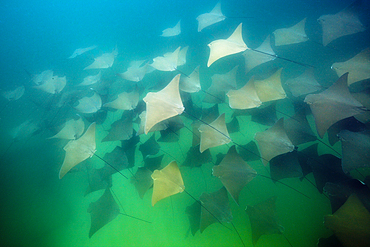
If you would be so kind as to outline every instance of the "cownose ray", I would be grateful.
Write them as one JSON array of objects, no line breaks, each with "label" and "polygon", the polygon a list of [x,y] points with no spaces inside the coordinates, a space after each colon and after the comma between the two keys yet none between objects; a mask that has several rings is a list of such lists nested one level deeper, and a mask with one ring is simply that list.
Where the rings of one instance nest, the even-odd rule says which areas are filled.
[{"label": "cownose ray", "polygon": [[236,203],[239,204],[239,196],[241,191],[253,178],[257,176],[257,172],[244,161],[239,155],[236,150],[235,144],[228,150],[228,152],[219,165],[213,167],[212,172],[213,176],[218,177],[221,181]]},{"label": "cownose ray", "polygon": [[143,198],[145,194],[153,185],[153,180],[151,176],[153,172],[149,169],[145,167],[139,167],[136,172],[134,176],[130,178],[131,183],[134,184],[135,187],[141,199],[143,199]]},{"label": "cownose ray", "polygon": [[294,151],[290,152],[276,156],[270,160],[270,175],[273,182],[286,178],[302,178],[303,176],[302,168],[299,162],[297,150],[292,150]]},{"label": "cownose ray", "polygon": [[261,155],[262,163],[266,166],[270,160],[278,155],[293,151],[294,150],[294,146],[288,137],[284,128],[284,119],[280,118],[273,126],[266,130],[262,132],[257,132],[254,137],[254,138],[258,145]]},{"label": "cownose ray", "polygon": [[[352,93],[352,96],[357,100],[365,107],[369,110],[370,110],[370,89],[368,89],[361,92],[356,93]],[[357,120],[365,124],[370,122],[370,111],[368,111],[354,116]]]},{"label": "cownose ray", "polygon": [[180,49],[178,57],[177,66],[181,66],[186,64],[186,59],[187,53],[189,46],[187,46],[185,47]]},{"label": "cownose ray", "polygon": [[70,57],[67,58],[71,59],[74,58],[80,55],[96,48],[98,47],[95,45],[93,46],[92,46],[84,48],[80,48],[76,49]]},{"label": "cownose ray", "polygon": [[125,111],[122,115],[121,119],[118,120],[111,124],[111,128],[109,131],[108,135],[102,139],[102,142],[113,141],[123,140],[127,140],[131,138],[133,135],[133,114],[131,110],[127,115]]},{"label": "cownose ray", "polygon": [[244,43],[242,36],[242,24],[241,22],[229,38],[225,39],[221,39],[213,41],[209,44],[208,45],[210,49],[210,53],[209,58],[207,63],[207,67],[210,67],[214,62],[223,57],[242,52],[250,48]]},{"label": "cownose ray", "polygon": [[180,74],[177,74],[165,88],[160,91],[155,93],[149,92],[143,99],[146,105],[145,133],[146,135],[149,131],[155,124],[174,116],[181,114],[184,110],[183,104],[181,100],[179,88],[179,84]]},{"label": "cownose ray", "polygon": [[180,130],[185,126],[183,120],[179,117],[181,116],[175,116],[165,120],[166,124],[166,129],[160,131],[161,137],[157,140],[160,142],[178,142],[180,138]]},{"label": "cownose ray", "polygon": [[366,30],[364,25],[360,21],[356,10],[357,6],[361,3],[361,0],[358,0],[353,2],[350,6],[335,14],[323,15],[319,17],[317,21],[319,22],[322,27],[322,42],[324,46],[341,37],[357,33],[362,32]]},{"label": "cownose ray", "polygon": [[188,77],[182,75],[181,74],[179,87],[181,91],[189,93],[195,93],[201,90],[201,87],[199,75],[199,67],[201,66],[197,66]]},{"label": "cownose ray", "polygon": [[98,57],[94,59],[94,62],[88,66],[84,68],[84,70],[93,69],[104,69],[112,67],[113,64],[116,56],[117,56],[118,52],[116,48],[110,53],[105,53]]},{"label": "cownose ray", "polygon": [[90,214],[91,218],[91,224],[89,234],[89,238],[90,238],[100,229],[116,218],[120,213],[120,210],[118,205],[114,199],[111,192],[109,188],[107,188],[104,193],[97,201],[90,203],[88,210]]},{"label": "cownose ray", "polygon": [[94,113],[100,110],[102,105],[102,101],[100,95],[95,92],[93,92],[93,95],[89,97],[89,96],[84,97],[79,100],[78,99],[78,104],[75,106],[74,107],[78,112],[83,113]]},{"label": "cownose ray", "polygon": [[101,71],[99,71],[99,73],[95,75],[90,75],[84,78],[82,83],[79,84],[79,86],[83,86],[92,85],[97,83],[100,82],[101,78]]},{"label": "cownose ray", "polygon": [[225,98],[225,92],[226,94],[229,90],[236,89],[237,85],[236,77],[239,66],[239,64],[232,69],[226,73],[222,74],[215,74],[211,76],[212,83],[210,87],[206,90],[205,95],[203,102],[212,103],[216,104],[223,103]]},{"label": "cownose ray", "polygon": [[311,142],[317,140],[316,136],[313,132],[306,117],[306,110],[307,109],[303,108],[295,112],[293,116],[289,118],[284,120],[284,128],[286,132],[287,135],[291,141],[294,146],[297,146],[304,143]]},{"label": "cownose ray", "polygon": [[357,247],[365,247],[369,245],[370,241],[370,214],[356,195],[357,194],[352,194],[347,200],[334,214],[325,216],[324,219],[324,225],[328,228],[332,230],[344,247],[356,246]]},{"label": "cownose ray", "polygon": [[131,110],[135,109],[139,101],[139,96],[140,98],[139,92],[136,90],[134,90],[130,92],[123,92],[117,95],[117,98],[110,102],[104,104],[103,106],[119,110]]},{"label": "cownose ray", "polygon": [[152,207],[159,201],[165,198],[184,191],[185,187],[183,181],[179,168],[176,161],[171,161],[167,166],[160,170],[155,170],[151,176],[153,181]]},{"label": "cownose ray", "polygon": [[14,101],[19,99],[23,96],[25,91],[25,87],[23,86],[21,86],[14,89],[15,90],[10,90],[1,92],[1,95],[6,99],[9,101]]},{"label": "cownose ray", "polygon": [[145,62],[142,60],[140,61],[133,61],[130,63],[130,67],[126,71],[122,73],[118,73],[117,75],[126,80],[135,82],[139,82],[143,80],[144,76],[148,73],[152,72],[154,69],[154,68],[150,66],[148,62],[143,65],[141,65]]},{"label": "cownose ray", "polygon": [[62,129],[56,134],[54,136],[47,138],[50,139],[54,138],[63,139],[67,139],[71,140],[79,138],[83,133],[84,131],[85,126],[83,121],[81,117],[80,116],[77,120],[73,119],[68,120],[64,125]]},{"label": "cownose ray", "polygon": [[181,47],[178,47],[175,51],[170,54],[166,54],[165,56],[159,56],[153,59],[153,63],[149,65],[156,69],[160,71],[173,71],[177,69],[179,54]]},{"label": "cownose ray", "polygon": [[200,141],[200,152],[202,153],[209,148],[214,147],[220,146],[227,143],[231,142],[231,139],[228,132],[225,121],[225,113],[223,113],[215,120],[212,123],[208,124],[201,124],[199,128],[198,128],[200,132],[201,136]]},{"label": "cownose ray", "polygon": [[200,229],[201,234],[208,226],[219,221],[222,225],[222,222],[231,222],[233,217],[232,216],[228,197],[227,190],[223,187],[217,191],[210,193],[202,193],[199,199],[203,206],[201,210]]},{"label": "cownose ray", "polygon": [[235,116],[230,122],[226,123],[226,124],[229,134],[236,133],[240,131],[240,125],[238,120]]},{"label": "cownose ray", "polygon": [[276,59],[277,56],[271,47],[270,42],[270,36],[267,36],[266,38],[260,46],[253,50],[251,49],[247,49],[247,50],[243,52],[243,54],[245,61],[245,72],[247,73],[254,68],[262,64]]},{"label": "cownose ray", "polygon": [[241,88],[237,90],[230,90],[226,95],[228,96],[230,108],[235,109],[239,109],[241,110],[255,108],[259,107],[262,103],[262,102],[258,96],[254,83],[254,77],[250,77],[252,78]]},{"label": "cownose ray", "polygon": [[315,119],[316,127],[318,133],[321,138],[323,137],[329,127],[340,120],[347,118],[366,111],[362,104],[353,98],[353,97],[350,93],[347,85],[348,73],[343,74],[334,84],[324,91],[318,94],[310,94],[306,96],[304,102],[306,102],[310,107]]},{"label": "cownose ray", "polygon": [[261,101],[261,102],[265,102],[277,100],[286,98],[287,96],[281,82],[281,76],[282,68],[279,68],[274,74],[267,78],[263,80],[254,80],[254,85],[258,96]]},{"label": "cownose ray", "polygon": [[158,153],[160,149],[160,145],[157,142],[155,138],[155,131],[150,138],[144,143],[139,146],[139,150],[142,154],[144,160],[147,156],[151,155],[154,155]]},{"label": "cownose ray", "polygon": [[334,63],[331,67],[336,72],[339,77],[343,75],[344,73],[349,72],[348,79],[348,86],[349,86],[354,83],[360,81],[370,78],[370,48],[367,48],[356,55],[352,58],[344,62],[338,62]]},{"label": "cownose ray", "polygon": [[282,234],[284,231],[284,227],[280,225],[277,215],[276,209],[276,205],[275,205],[277,197],[274,196],[266,200],[252,206],[247,206],[245,210],[249,217],[250,222],[252,231],[252,242],[254,246],[261,236],[265,235],[274,234]]},{"label": "cownose ray", "polygon": [[165,29],[166,30],[163,30],[161,35],[159,36],[166,37],[170,37],[179,35],[181,32],[181,25],[180,27],[181,19],[174,27]]},{"label": "cownose ray", "polygon": [[81,137],[75,140],[70,140],[64,148],[66,152],[65,158],[62,165],[61,170],[60,168],[59,179],[63,178],[66,173],[74,167],[83,161],[93,156],[96,150],[95,135],[95,123],[92,123]]},{"label": "cownose ray", "polygon": [[37,74],[32,77],[32,81],[37,85],[41,85],[42,84],[46,81],[50,80],[53,76],[54,72],[51,70],[46,70],[44,71],[39,74]]},{"label": "cownose ray", "polygon": [[103,168],[103,172],[105,176],[110,176],[124,169],[127,169],[133,167],[133,165],[129,163],[125,151],[122,147],[118,146],[117,146],[110,152],[105,154],[103,158],[105,162],[105,164]]},{"label": "cownose ray", "polygon": [[[362,131],[366,129],[366,125],[361,122],[354,117],[350,117],[341,120],[329,127],[327,131],[329,144],[332,146],[339,141],[339,137],[338,134],[343,130],[348,130],[354,132],[358,132]],[[368,113],[369,112],[365,112],[364,114]],[[362,115],[360,114],[355,117]]]},{"label": "cownose ray", "polygon": [[278,29],[273,32],[275,40],[275,46],[278,46],[295,44],[304,42],[308,40],[308,37],[305,32],[305,28],[306,18],[304,18],[304,19],[295,25],[291,27],[287,28]]},{"label": "cownose ray", "polygon": [[42,83],[33,87],[37,89],[52,94],[57,94],[61,92],[63,90],[67,83],[66,76],[62,77],[60,77],[55,75],[45,80],[43,80]]},{"label": "cownose ray", "polygon": [[222,14],[221,9],[221,4],[222,3],[218,2],[211,12],[202,14],[200,15],[196,18],[198,22],[198,32],[200,32],[205,28],[209,26],[222,21],[225,20],[226,17]]},{"label": "cownose ray", "polygon": [[276,101],[275,101],[268,104],[264,104],[257,108],[250,109],[250,115],[252,116],[251,121],[258,123],[263,125],[272,126],[277,122],[276,107]]},{"label": "cownose ray", "polygon": [[[147,115],[145,110],[139,115],[140,121],[140,125],[139,129],[137,133],[137,135],[141,135],[141,134],[145,133],[145,129],[146,115]],[[165,130],[167,126],[166,121],[167,123],[167,119],[162,121],[161,121],[155,124],[148,132],[153,132],[158,131]]]},{"label": "cownose ray", "polygon": [[184,163],[183,161],[182,166],[186,166],[192,168],[196,167],[200,167],[204,164],[211,163],[212,161],[212,156],[209,150],[210,149],[208,149],[201,153],[200,150],[199,145],[195,145],[197,146],[191,146],[188,151]]},{"label": "cownose ray", "polygon": [[105,173],[107,171],[103,168],[99,168],[99,169],[94,168],[87,162],[86,164],[86,168],[88,184],[89,184],[84,194],[84,196],[96,191],[106,189],[112,187],[112,177]]},{"label": "cownose ray", "polygon": [[364,167],[369,167],[370,163],[370,130],[367,130],[359,132],[354,132],[346,130],[342,130],[338,135],[342,145],[342,168],[345,173],[348,173],[353,170]]},{"label": "cownose ray", "polygon": [[315,78],[314,74],[314,70],[311,68],[307,68],[302,74],[295,78],[291,78],[287,80],[286,81],[285,83],[288,87],[294,97],[298,97],[312,93],[313,93],[322,89],[322,87],[317,81]]}]

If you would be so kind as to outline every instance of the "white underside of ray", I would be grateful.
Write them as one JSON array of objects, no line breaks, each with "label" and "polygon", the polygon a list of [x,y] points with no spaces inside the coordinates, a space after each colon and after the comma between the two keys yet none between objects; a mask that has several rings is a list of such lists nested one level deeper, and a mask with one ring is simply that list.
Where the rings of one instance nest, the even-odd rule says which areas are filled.
[{"label": "white underside of ray", "polygon": [[286,28],[278,29],[273,32],[275,39],[275,46],[288,45],[295,44],[307,41],[308,37],[305,32],[305,28],[306,18],[301,21],[295,25],[289,28]]},{"label": "white underside of ray", "polygon": [[86,48],[82,48],[76,49],[73,53],[69,58],[70,59],[74,58],[80,55],[96,48],[98,47],[95,45],[93,46],[91,46]]},{"label": "white underside of ray", "polygon": [[222,21],[225,20],[226,17],[222,14],[221,9],[221,4],[222,3],[218,2],[211,12],[199,15],[196,19],[197,19],[198,23],[198,32],[200,32],[205,28],[209,26]]},{"label": "white underside of ray", "polygon": [[242,36],[242,22],[235,30],[231,36],[227,39],[222,39],[211,42],[208,46],[210,47],[210,53],[207,65],[208,67],[212,65],[214,62],[223,57],[234,54],[244,51],[248,48],[246,44],[244,42]]},{"label": "white underside of ray", "polygon": [[149,65],[156,69],[162,71],[173,71],[177,69],[178,60],[179,54],[181,47],[179,47],[171,54],[167,54],[164,56],[160,56],[153,59],[153,63]]},{"label": "white underside of ray", "polygon": [[181,32],[181,28],[180,24],[181,20],[172,28],[168,28],[162,31],[162,32],[161,36],[164,37],[170,37],[179,35]]}]

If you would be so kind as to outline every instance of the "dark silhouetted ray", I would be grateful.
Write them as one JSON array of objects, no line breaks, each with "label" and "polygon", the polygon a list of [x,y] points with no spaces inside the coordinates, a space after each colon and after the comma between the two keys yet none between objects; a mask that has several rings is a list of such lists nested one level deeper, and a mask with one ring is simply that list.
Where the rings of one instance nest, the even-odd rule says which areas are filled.
[{"label": "dark silhouetted ray", "polygon": [[318,150],[317,152],[318,143],[316,143],[306,148],[301,151],[298,151],[298,158],[300,165],[302,169],[302,176],[301,180],[303,180],[306,175],[312,172],[312,169],[309,161],[312,159],[314,160],[318,159]]},{"label": "dark silhouetted ray", "polygon": [[232,216],[229,204],[228,196],[225,187],[222,187],[221,189],[212,193],[203,193],[200,197],[200,201],[202,204],[200,226],[200,231],[201,233],[210,225],[217,222],[232,222]]},{"label": "dark silhouetted ray", "polygon": [[340,120],[356,115],[365,111],[365,108],[356,100],[352,97],[348,89],[347,83],[348,73],[346,73],[337,80],[338,81],[324,91],[318,94],[311,94],[307,95],[304,101],[309,105],[314,116],[316,125],[316,128],[319,135],[322,138],[329,127]]},{"label": "dark silhouetted ray", "polygon": [[153,133],[151,137],[144,143],[139,146],[139,152],[140,150],[143,156],[143,160],[144,159],[149,155],[154,155],[158,153],[160,149],[160,147],[156,140],[155,139],[155,133]]},{"label": "dark silhouetted ray", "polygon": [[236,203],[239,204],[239,195],[241,191],[253,178],[257,176],[257,172],[244,161],[239,155],[236,150],[235,144],[228,150],[228,152],[219,165],[213,167],[213,175],[219,178]]},{"label": "dark silhouetted ray", "polygon": [[297,111],[292,117],[284,120],[284,128],[288,137],[295,146],[305,143],[310,142],[317,140],[316,136],[313,132],[306,118],[305,110],[307,109],[303,108],[302,109]]},{"label": "dark silhouetted ray", "polygon": [[107,189],[106,189],[104,193],[97,201],[90,203],[88,210],[91,216],[91,225],[89,234],[89,238],[91,238],[97,231],[117,217],[120,211],[118,205],[115,201],[111,193],[109,188]]},{"label": "dark silhouetted ray", "polygon": [[135,175],[136,176],[131,177],[131,183],[133,183],[141,199],[143,199],[144,196],[147,190],[152,187],[153,183],[153,180],[151,176],[153,172],[147,168],[145,167],[139,167],[136,172]]},{"label": "dark silhouetted ray", "polygon": [[233,133],[238,132],[240,131],[240,127],[238,119],[235,117],[228,123],[226,123],[227,129],[230,134]]},{"label": "dark silhouetted ray", "polygon": [[106,137],[102,139],[102,142],[112,141],[127,140],[131,138],[133,134],[133,127],[132,122],[133,114],[129,114],[132,116],[127,116],[128,114],[123,114],[121,119],[118,120],[113,123],[112,123],[110,131],[109,129],[109,133]]},{"label": "dark silhouetted ray", "polygon": [[273,126],[276,122],[277,121],[276,108],[276,104],[275,102],[265,107],[261,107],[257,109],[252,109],[251,112],[251,116],[252,116],[251,120],[254,122],[265,125],[269,126]]},{"label": "dark silhouetted ray", "polygon": [[184,127],[184,124],[182,120],[179,116],[176,116],[169,119],[168,119],[166,124],[167,128],[165,130],[161,130],[160,132],[161,136],[158,140],[158,142],[175,142],[179,141],[180,137],[180,129]]},{"label": "dark silhouetted ray", "polygon": [[275,204],[277,197],[275,196],[268,199],[253,206],[247,206],[246,211],[249,217],[251,225],[252,233],[252,240],[254,246],[260,237],[264,235],[273,234],[283,234],[284,229],[279,223],[277,215]]},{"label": "dark silhouetted ray", "polygon": [[294,97],[298,97],[312,93],[313,93],[322,89],[322,87],[317,81],[315,78],[313,69],[306,69],[304,73],[297,77],[296,78],[288,79],[285,83],[289,88],[291,92]]},{"label": "dark silhouetted ray", "polygon": [[250,142],[244,145],[238,146],[237,147],[239,154],[245,162],[246,161],[251,161],[260,160],[260,156],[261,157],[257,146],[255,142],[254,141],[250,141]]},{"label": "dark silhouetted ray", "polygon": [[346,130],[342,130],[338,135],[341,141],[342,147],[342,168],[345,173],[348,173],[353,170],[359,168],[366,167],[370,167],[370,129],[362,132],[353,132]]},{"label": "dark silhouetted ray", "polygon": [[351,5],[339,12],[333,15],[324,15],[319,17],[318,20],[322,27],[322,42],[324,46],[341,37],[365,31],[365,27],[360,21],[356,12],[356,8],[361,2],[361,0],[356,0]]},{"label": "dark silhouetted ray", "polygon": [[339,139],[338,134],[343,130],[348,130],[354,132],[358,132],[362,131],[366,129],[366,125],[359,121],[354,117],[350,117],[341,120],[337,122],[331,126],[327,129],[329,143],[333,146],[335,143],[339,141]]},{"label": "dark silhouetted ray", "polygon": [[348,199],[345,204],[336,211],[333,215],[329,215],[325,216],[324,221],[324,225],[328,228],[332,230],[336,236],[345,247],[355,246],[358,247],[367,247],[370,242],[370,213],[363,205],[356,195],[357,194],[352,194]]},{"label": "dark silhouetted ray", "polygon": [[281,179],[299,177],[297,178],[303,177],[302,169],[299,162],[298,157],[297,151],[295,149],[294,151],[287,153],[279,155],[270,160],[270,172],[271,178],[273,181],[277,181]]},{"label": "dark silhouetted ray", "polygon": [[[105,168],[108,174],[109,173],[112,175],[119,171],[133,167],[128,161],[125,151],[121,147],[117,146],[116,146],[114,150],[110,153],[106,153],[103,158],[109,165],[105,164],[104,170]],[[114,168],[110,167],[113,166]]]},{"label": "dark silhouetted ray", "polygon": [[275,123],[276,124],[263,132],[257,132],[254,138],[257,142],[260,151],[263,164],[266,165],[273,158],[278,155],[293,151],[294,150],[294,146],[288,137],[284,129],[284,119],[282,118]]},{"label": "dark silhouetted ray", "polygon": [[191,230],[193,236],[195,235],[198,230],[200,230],[201,212],[201,205],[199,201],[195,201],[192,205],[188,206],[185,211],[188,216]]},{"label": "dark silhouetted ray", "polygon": [[199,145],[195,146],[191,146],[188,151],[187,154],[186,158],[182,165],[183,166],[187,166],[192,168],[195,167],[200,167],[204,164],[212,162],[212,157],[210,152],[209,149],[205,150],[202,154],[200,151]]},{"label": "dark silhouetted ray", "polygon": [[147,156],[144,160],[144,167],[152,171],[157,170],[161,167],[161,163],[164,155],[160,155],[160,156],[153,157]]}]

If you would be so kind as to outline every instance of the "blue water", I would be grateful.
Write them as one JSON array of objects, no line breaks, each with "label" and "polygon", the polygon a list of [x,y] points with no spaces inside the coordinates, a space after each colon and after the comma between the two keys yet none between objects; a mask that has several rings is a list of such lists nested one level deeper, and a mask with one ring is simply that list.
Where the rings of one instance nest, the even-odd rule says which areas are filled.
[{"label": "blue water", "polygon": [[[92,1],[80,0],[72,1],[2,0],[0,4],[0,90],[9,90],[22,85],[26,86],[26,95],[18,101],[7,103],[5,99],[1,99],[0,135],[1,139],[0,202],[0,241],[2,246],[243,246],[234,232],[215,224],[202,234],[187,236],[189,225],[184,209],[193,202],[184,193],[153,208],[150,203],[151,192],[147,192],[144,201],[140,199],[131,183],[115,175],[113,182],[126,210],[135,216],[153,221],[151,226],[120,216],[89,239],[90,216],[87,212],[88,204],[101,196],[83,197],[87,182],[85,174],[76,172],[59,181],[58,173],[64,158],[63,142],[46,140],[51,134],[48,130],[20,142],[12,142],[11,130],[29,118],[38,119],[44,117],[44,111],[29,101],[32,97],[41,102],[49,98],[46,94],[27,95],[28,90],[32,85],[30,74],[38,74],[45,70],[51,69],[58,75],[67,77],[67,85],[77,85],[86,74],[83,70],[96,57],[117,47],[119,52],[108,78],[113,81],[115,73],[126,71],[130,60],[148,60],[174,50],[179,46],[189,46],[187,74],[197,65],[201,63],[205,84],[210,83],[210,75],[218,71],[226,72],[242,60],[232,61],[224,67],[205,69],[209,51],[207,44],[216,39],[228,37],[239,23],[243,22],[243,37],[249,47],[255,48],[275,29],[292,26],[307,16],[307,34],[314,42],[320,42],[321,32],[316,20],[320,15],[337,13],[353,1],[311,0],[284,1],[276,0],[221,1],[223,13],[228,19],[198,33],[196,17],[211,10],[218,1],[173,0],[169,1],[140,0],[136,1]],[[284,187],[277,187],[270,181],[261,180],[252,182],[248,190],[244,188],[240,208],[230,199],[235,224],[247,246],[252,246],[249,221],[244,209],[247,204],[253,204],[278,193],[278,208],[286,237],[296,246],[314,246],[319,237],[328,237],[331,233],[322,224],[322,216],[331,213],[329,201],[307,182],[303,183],[297,180],[286,180],[292,186],[310,195],[310,201]],[[308,64],[320,64],[316,69],[317,81],[326,86],[331,85],[338,76],[329,68],[333,61],[349,59],[369,45],[370,35],[368,30],[336,43],[335,50],[324,50],[316,43],[304,44],[300,47],[279,49],[282,56]],[[206,179],[208,193],[220,188],[220,182],[209,174],[213,165],[207,164],[203,169],[204,175],[198,170],[184,170],[184,180],[189,183],[189,190],[199,198],[203,188],[197,190],[196,181]],[[270,235],[259,242],[257,246],[290,246],[282,235]],[[242,129],[251,141],[255,132],[262,131],[267,127],[251,123],[248,118],[243,118]],[[100,143],[111,123],[120,118],[119,114],[110,111],[107,122],[97,128],[97,139]],[[160,37],[161,31],[176,24],[181,19],[181,36],[167,38]],[[94,45],[99,47],[82,58],[67,59],[75,49]],[[183,159],[177,145],[164,144],[163,148],[179,159]],[[298,66],[277,61],[278,65],[285,66],[296,74],[302,71]],[[109,144],[99,144],[101,155],[115,147]],[[231,111],[224,103],[221,107],[230,120]],[[266,172],[260,162],[254,162],[256,169],[262,173]],[[189,137],[184,137],[180,143],[187,151]],[[290,110],[292,105],[283,102],[279,108]],[[226,154],[227,147],[212,152],[214,159],[218,151]],[[165,75],[163,80],[166,84],[175,74]],[[271,72],[269,68],[259,73],[262,77]],[[141,154],[137,154],[137,166],[141,166]],[[172,160],[167,156],[162,166]],[[235,139],[244,140],[242,135],[236,135]],[[240,78],[248,77],[239,71]],[[321,153],[332,151],[322,148]],[[340,151],[338,142],[334,148]],[[161,80],[158,74],[154,79]],[[125,175],[131,176],[126,170]]]}]

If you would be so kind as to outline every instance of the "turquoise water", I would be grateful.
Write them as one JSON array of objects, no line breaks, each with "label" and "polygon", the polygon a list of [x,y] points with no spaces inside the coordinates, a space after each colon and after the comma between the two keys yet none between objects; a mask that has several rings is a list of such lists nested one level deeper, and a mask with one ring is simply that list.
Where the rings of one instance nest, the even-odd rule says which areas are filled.
[{"label": "turquoise water", "polygon": [[[244,246],[230,223],[212,224],[201,235],[199,231],[193,237],[189,230],[189,220],[184,210],[195,201],[184,192],[164,199],[151,207],[152,188],[141,199],[132,183],[117,173],[113,175],[112,190],[122,209],[129,215],[152,222],[148,223],[120,215],[89,238],[90,216],[87,210],[91,202],[95,201],[103,194],[102,190],[84,196],[88,183],[85,166],[89,164],[96,168],[103,167],[104,163],[95,156],[77,166],[61,180],[57,177],[65,155],[63,148],[68,141],[47,138],[55,134],[59,124],[78,113],[70,106],[60,109],[55,106],[58,97],[33,88],[31,77],[49,69],[59,76],[67,76],[67,86],[63,92],[72,91],[86,76],[98,73],[82,70],[97,57],[118,47],[118,54],[112,67],[102,70],[102,81],[112,86],[101,93],[105,104],[116,87],[126,87],[116,74],[124,72],[133,60],[151,60],[156,57],[175,50],[179,46],[189,46],[186,64],[180,70],[184,73],[190,73],[199,63],[202,88],[209,88],[213,74],[224,74],[238,64],[237,81],[239,89],[253,74],[258,78],[267,78],[277,68],[283,68],[282,80],[297,76],[305,70],[302,66],[277,59],[246,74],[244,70],[244,61],[241,55],[231,56],[207,69],[206,64],[209,54],[208,44],[213,40],[227,38],[239,23],[243,22],[243,38],[249,47],[256,48],[266,37],[278,28],[289,27],[307,17],[306,31],[311,41],[287,47],[276,48],[275,52],[281,57],[315,66],[315,77],[325,88],[335,82],[337,75],[329,68],[333,62],[347,60],[368,46],[370,37],[368,30],[340,40],[330,48],[320,46],[321,30],[316,20],[320,15],[336,13],[351,3],[345,0],[339,4],[329,1],[263,1],[221,1],[222,11],[227,17],[225,21],[215,24],[198,34],[196,17],[211,10],[217,1],[117,1],[110,0],[100,1],[3,1],[0,5],[0,55],[0,85],[3,92],[22,85],[26,87],[26,94],[17,101],[8,101],[2,97],[0,104],[0,145],[1,165],[0,175],[1,215],[1,241],[3,246]],[[245,210],[246,206],[256,204],[272,196],[277,196],[276,208],[280,223],[285,229],[283,234],[264,235],[258,241],[256,246],[291,246],[315,246],[319,238],[331,236],[332,232],[323,226],[323,216],[331,213],[330,201],[306,180],[301,181],[297,178],[288,178],[281,181],[311,198],[308,198],[285,186],[258,175],[241,192],[238,205],[228,196],[234,224],[246,246],[252,246],[251,226]],[[214,192],[222,187],[220,180],[212,175],[213,162],[198,168],[180,167],[186,190],[197,199],[205,192]],[[162,168],[175,159],[181,165],[192,142],[192,134],[184,127],[180,132],[180,141],[173,143],[161,143]],[[113,150],[120,142],[101,142],[108,132],[112,123],[121,118],[122,110],[108,111],[106,120],[97,126],[96,132],[97,154],[102,157]],[[237,117],[241,126],[240,131],[229,136],[236,143],[245,144],[252,140],[256,132],[264,131],[269,127],[251,121],[251,115]],[[140,86],[144,86],[140,100],[149,92],[161,90],[178,72],[163,72],[155,71],[145,77]],[[30,119],[38,123],[38,131],[18,140],[12,139],[12,133],[17,126]],[[293,106],[290,98],[277,101],[278,118],[293,115]],[[175,37],[160,37],[161,31],[176,24],[181,19],[182,33]],[[73,59],[67,59],[75,49],[96,45],[97,49]],[[339,141],[333,147],[334,151],[319,143],[319,154],[330,153],[336,155],[341,150]],[[270,176],[260,160],[247,163],[260,174]],[[226,122],[231,121],[233,111],[226,102],[219,104],[220,113],[226,113]],[[215,163],[217,154],[226,153],[231,144],[210,148]],[[200,107],[207,108],[213,105],[202,102],[203,92],[192,95],[194,102]],[[142,155],[136,147],[134,172],[143,165]],[[190,130],[192,121],[183,114],[181,118]],[[312,128],[316,134],[313,116],[307,115]],[[141,144],[145,142],[151,135],[142,134],[140,138]],[[80,114],[88,127],[87,114]],[[122,173],[128,177],[133,175],[124,169]],[[314,183],[312,172],[306,178]],[[359,172],[365,175],[370,172],[365,169]],[[300,149],[306,148],[309,144],[299,145]],[[135,121],[133,129],[138,130],[138,125]],[[322,141],[328,143],[326,135]],[[85,92],[78,92],[77,97]]]}]

